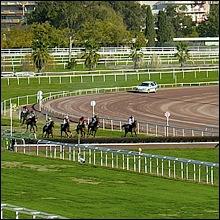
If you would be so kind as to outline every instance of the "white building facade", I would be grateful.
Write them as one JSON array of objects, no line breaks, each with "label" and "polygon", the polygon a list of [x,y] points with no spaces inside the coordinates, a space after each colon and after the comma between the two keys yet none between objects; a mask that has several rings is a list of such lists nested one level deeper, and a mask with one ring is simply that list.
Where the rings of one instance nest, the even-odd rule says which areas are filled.
[{"label": "white building facade", "polygon": [[183,12],[183,13],[192,17],[192,21],[196,23],[200,23],[206,20],[210,10],[210,5],[213,4],[218,4],[218,1],[159,1],[153,5],[152,6],[152,13],[154,14],[158,14],[160,10],[164,11],[168,5],[172,5],[177,6],[177,11],[179,12]]}]

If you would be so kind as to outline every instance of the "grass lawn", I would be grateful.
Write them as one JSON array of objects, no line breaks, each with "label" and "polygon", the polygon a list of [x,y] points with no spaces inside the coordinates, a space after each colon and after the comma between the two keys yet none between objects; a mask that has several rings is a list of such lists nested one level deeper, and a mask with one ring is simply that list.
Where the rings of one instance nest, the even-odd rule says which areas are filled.
[{"label": "grass lawn", "polygon": [[143,149],[144,154],[145,153],[161,155],[167,156],[171,156],[179,158],[184,158],[202,161],[212,162],[215,163],[219,163],[219,149],[215,148],[211,149],[202,148],[201,146],[201,148],[193,149]]},{"label": "grass lawn", "polygon": [[[2,176],[1,180],[2,188],[2,201],[10,204],[38,210],[71,218],[171,218],[212,218],[217,219],[219,215],[218,203],[219,199],[218,188],[213,186],[165,179],[118,170],[98,167],[86,164],[82,165],[74,162],[68,161],[49,159],[25,155],[4,151],[2,154]],[[12,218],[14,216],[5,216]]]},{"label": "grass lawn", "polygon": [[[3,100],[19,96],[32,95],[36,94],[40,90],[44,92],[67,91],[72,91],[80,89],[101,88],[122,87],[126,87],[135,86],[139,84],[143,81],[150,80],[155,81],[159,84],[175,83],[172,72],[169,73],[159,74],[152,73],[150,76],[148,73],[144,74],[137,75],[128,75],[125,80],[125,76],[107,76],[99,75],[101,76],[92,77],[92,75],[83,77],[83,81],[81,82],[81,76],[72,76],[71,78],[68,76],[62,78],[61,80],[59,76],[54,77],[49,80],[49,77],[41,78],[35,77],[29,79],[29,85],[27,78],[19,78],[19,85],[17,79],[10,79],[8,84],[8,80],[4,78],[1,80],[2,92],[2,100]],[[178,83],[182,82],[185,83],[213,81],[218,81],[218,71],[209,72],[209,75],[205,72],[193,72],[188,73],[184,75],[181,73],[176,73]],[[36,97],[28,101],[32,102],[36,102]]]}]

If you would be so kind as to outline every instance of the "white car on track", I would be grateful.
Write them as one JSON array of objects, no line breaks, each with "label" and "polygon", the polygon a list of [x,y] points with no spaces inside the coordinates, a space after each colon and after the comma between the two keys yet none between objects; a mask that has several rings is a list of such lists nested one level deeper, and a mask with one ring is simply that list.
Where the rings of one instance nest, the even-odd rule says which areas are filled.
[{"label": "white car on track", "polygon": [[147,81],[143,82],[139,85],[136,87],[135,86],[135,91],[140,92],[144,92],[148,93],[152,92],[156,93],[156,92],[158,88],[158,84],[156,82],[152,81]]}]

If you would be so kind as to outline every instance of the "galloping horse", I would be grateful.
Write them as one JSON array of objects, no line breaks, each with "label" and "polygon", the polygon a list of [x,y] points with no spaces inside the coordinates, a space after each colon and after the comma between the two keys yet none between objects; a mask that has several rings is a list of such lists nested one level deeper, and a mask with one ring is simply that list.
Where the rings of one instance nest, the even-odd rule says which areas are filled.
[{"label": "galloping horse", "polygon": [[[64,131],[67,137],[71,137],[72,136],[72,132],[70,131],[70,127],[69,123],[64,123],[66,124],[61,124],[61,136],[62,138],[62,134]],[[70,136],[69,136],[67,132],[71,133],[70,134]]]},{"label": "galloping horse", "polygon": [[136,119],[132,124],[131,126],[128,124],[121,125],[123,126],[121,127],[125,129],[125,133],[124,137],[126,137],[127,133],[130,132],[132,137],[133,135],[133,131],[135,134],[135,136],[137,136],[136,131],[137,123]]},{"label": "galloping horse", "polygon": [[31,117],[33,118],[28,118],[26,121],[27,128],[26,129],[26,133],[28,131],[28,127],[30,124],[30,132],[31,132],[32,128],[35,134],[35,127],[37,132],[37,127],[36,123],[37,121],[37,117],[35,116]]},{"label": "galloping horse", "polygon": [[97,119],[94,123],[90,122],[88,126],[88,131],[87,135],[93,135],[94,138],[95,136],[99,126],[99,120]]},{"label": "galloping horse", "polygon": [[44,125],[43,129],[42,138],[44,134],[45,132],[45,136],[44,137],[50,138],[49,137],[49,135],[51,135],[53,139],[53,133],[54,121],[50,121],[52,122],[47,126],[48,125]]},{"label": "galloping horse", "polygon": [[79,122],[76,128],[76,131],[78,135],[80,133],[82,137],[85,137],[86,131],[85,132],[86,128],[86,124],[84,123],[80,124]]}]

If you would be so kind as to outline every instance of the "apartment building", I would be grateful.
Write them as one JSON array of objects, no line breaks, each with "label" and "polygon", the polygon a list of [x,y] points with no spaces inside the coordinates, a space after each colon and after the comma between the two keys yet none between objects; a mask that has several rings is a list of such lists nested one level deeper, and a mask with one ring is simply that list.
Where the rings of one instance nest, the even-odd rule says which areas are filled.
[{"label": "apartment building", "polygon": [[[159,1],[153,5],[152,6],[152,13],[154,14],[158,14],[160,10],[165,10],[168,5],[174,5],[176,6],[178,11],[181,12],[185,13],[187,15],[191,16],[193,21],[196,23],[200,23],[207,19],[210,9],[210,5],[213,4],[218,4],[218,1]],[[181,7],[178,7],[179,6],[184,6],[185,9],[181,9]]]},{"label": "apartment building", "polygon": [[10,27],[21,24],[26,22],[26,15],[35,9],[36,1],[1,1],[1,29],[5,29],[6,28],[10,29]]}]

